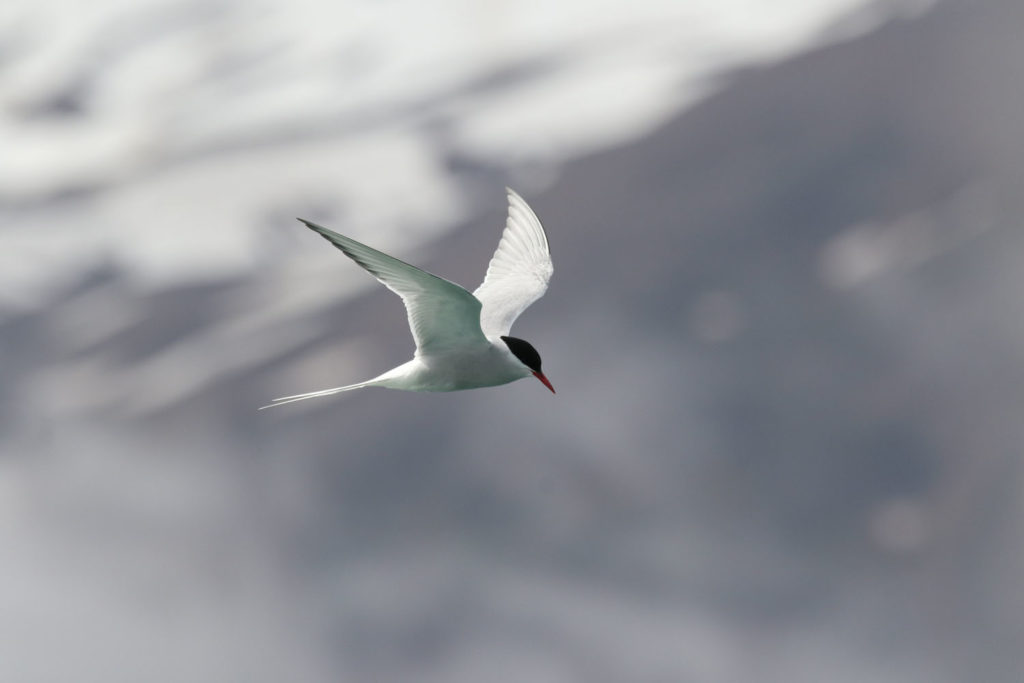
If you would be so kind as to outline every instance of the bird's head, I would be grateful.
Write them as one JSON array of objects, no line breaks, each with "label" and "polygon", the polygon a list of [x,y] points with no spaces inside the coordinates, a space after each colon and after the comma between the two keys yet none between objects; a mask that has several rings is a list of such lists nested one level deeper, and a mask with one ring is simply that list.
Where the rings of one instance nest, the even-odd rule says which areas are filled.
[{"label": "bird's head", "polygon": [[528,342],[518,338],[507,336],[500,337],[505,343],[513,355],[530,370],[535,377],[539,380],[553,393],[555,393],[554,388],[541,370],[541,359],[539,354],[533,346]]}]

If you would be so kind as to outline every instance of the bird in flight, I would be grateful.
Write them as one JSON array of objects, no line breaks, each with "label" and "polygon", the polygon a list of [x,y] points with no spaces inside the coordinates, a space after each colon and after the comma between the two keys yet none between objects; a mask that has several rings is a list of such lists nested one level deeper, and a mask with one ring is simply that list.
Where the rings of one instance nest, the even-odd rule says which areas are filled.
[{"label": "bird in flight", "polygon": [[266,408],[366,387],[375,386],[410,391],[452,391],[500,385],[533,375],[554,393],[554,388],[541,370],[541,357],[529,342],[509,335],[511,325],[526,308],[544,294],[553,271],[547,239],[540,221],[524,200],[508,188],[509,213],[500,242],[488,266],[483,283],[472,293],[460,286],[307,220],[298,219],[326,239],[403,299],[416,348],[413,359],[372,379],[355,384],[274,399]]}]

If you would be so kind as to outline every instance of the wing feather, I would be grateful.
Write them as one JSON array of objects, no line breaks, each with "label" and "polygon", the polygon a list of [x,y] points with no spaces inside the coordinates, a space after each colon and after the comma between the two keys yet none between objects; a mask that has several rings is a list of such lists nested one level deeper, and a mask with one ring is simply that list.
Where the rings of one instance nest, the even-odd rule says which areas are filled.
[{"label": "wing feather", "polygon": [[480,328],[481,302],[461,286],[429,273],[310,221],[299,219],[302,223],[325,238],[363,268],[372,274],[383,284],[401,297],[406,307],[410,327],[417,346],[416,354],[456,349],[480,343],[488,343]]},{"label": "wing feather", "polygon": [[545,293],[553,270],[547,238],[540,221],[525,201],[511,189],[507,189],[509,204],[508,218],[499,244],[489,264],[484,281],[473,294],[482,304],[480,323],[483,333],[489,337],[507,335],[513,323],[526,308]]}]

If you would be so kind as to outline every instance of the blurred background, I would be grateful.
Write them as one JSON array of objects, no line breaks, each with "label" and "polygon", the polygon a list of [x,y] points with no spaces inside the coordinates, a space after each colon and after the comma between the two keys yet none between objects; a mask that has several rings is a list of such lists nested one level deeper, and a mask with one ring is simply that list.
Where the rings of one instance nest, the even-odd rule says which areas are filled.
[{"label": "blurred background", "polygon": [[[1024,235],[1018,217],[1024,209],[1024,6],[1017,0],[635,0],[629,2],[210,0],[15,1],[0,8],[0,681],[342,681],[670,683],[1019,681],[1024,663],[1024,471]],[[506,184],[520,191],[547,226],[556,270],[550,290],[514,327],[540,350],[557,397],[532,380],[473,392],[421,395],[374,389],[257,412],[270,398],[363,380],[406,360],[413,349],[401,301],[296,221],[303,215],[474,289],[504,227]]]}]

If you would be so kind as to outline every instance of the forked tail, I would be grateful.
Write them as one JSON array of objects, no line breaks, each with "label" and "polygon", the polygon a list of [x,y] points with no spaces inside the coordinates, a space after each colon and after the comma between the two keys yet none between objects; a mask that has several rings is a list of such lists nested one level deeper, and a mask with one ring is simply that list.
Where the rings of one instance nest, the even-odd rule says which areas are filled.
[{"label": "forked tail", "polygon": [[260,407],[259,410],[317,397],[327,396],[347,391],[374,385],[376,380],[369,381],[345,386],[295,395],[277,398],[270,404]]}]

